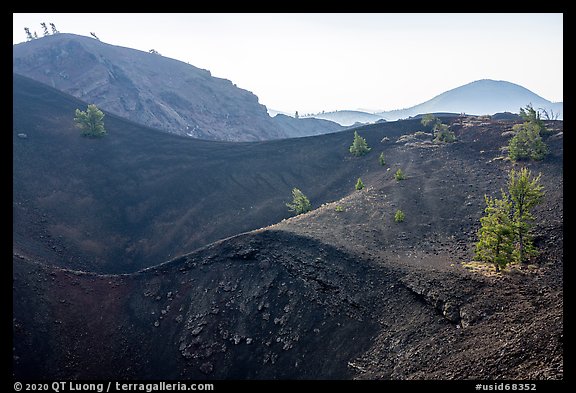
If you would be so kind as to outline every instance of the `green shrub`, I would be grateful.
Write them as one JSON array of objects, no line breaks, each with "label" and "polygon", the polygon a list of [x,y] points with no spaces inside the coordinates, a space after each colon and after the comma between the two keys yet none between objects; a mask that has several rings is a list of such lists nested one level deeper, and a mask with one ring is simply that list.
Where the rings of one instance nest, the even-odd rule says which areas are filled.
[{"label": "green shrub", "polygon": [[508,148],[509,156],[513,161],[517,161],[525,159],[542,160],[548,153],[548,147],[542,140],[540,133],[541,128],[537,123],[525,122],[526,123],[514,125],[513,129],[517,134],[509,140]]},{"label": "green shrub", "polygon": [[379,164],[382,166],[384,166],[386,163],[384,155],[384,153],[382,152],[379,157]]},{"label": "green shrub", "polygon": [[401,169],[399,168],[396,172],[394,176],[394,177],[397,181],[404,180],[405,178],[405,176]]},{"label": "green shrub", "polygon": [[541,120],[539,112],[533,109],[532,105],[530,104],[525,107],[520,109],[520,115],[525,122],[522,124],[518,124],[513,127],[515,134],[509,142],[508,147],[509,156],[511,160],[516,161],[525,159],[542,160],[548,153],[548,148],[542,139],[541,134],[547,132],[544,122]]},{"label": "green shrub", "polygon": [[432,114],[429,113],[424,115],[421,120],[421,124],[426,127],[430,126],[434,126],[440,122],[440,121],[437,117]]},{"label": "green shrub", "polygon": [[394,217],[394,221],[398,223],[401,222],[403,222],[405,218],[405,214],[400,210],[398,209],[395,214]]},{"label": "green shrub", "polygon": [[438,142],[452,143],[456,141],[456,137],[453,131],[449,130],[449,127],[445,124],[440,123],[435,126],[434,131],[435,137],[433,142],[440,143]]},{"label": "green shrub", "polygon": [[430,126],[434,133],[434,142],[437,143],[443,142],[447,143],[451,143],[456,141],[456,137],[453,131],[449,131],[449,125],[443,124],[439,118],[431,114],[427,114],[422,117],[421,124],[426,127]]}]

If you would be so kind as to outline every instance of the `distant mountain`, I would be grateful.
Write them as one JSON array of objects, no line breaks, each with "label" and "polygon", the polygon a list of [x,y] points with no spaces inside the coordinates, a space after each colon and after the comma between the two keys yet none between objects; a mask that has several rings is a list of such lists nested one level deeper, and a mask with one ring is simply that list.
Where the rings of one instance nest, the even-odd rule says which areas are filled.
[{"label": "distant mountain", "polygon": [[383,115],[374,114],[361,111],[345,110],[341,110],[339,111],[327,112],[319,114],[309,116],[306,118],[311,118],[322,119],[332,121],[344,126],[349,126],[353,125],[357,123],[372,123],[377,121],[383,119]]},{"label": "distant mountain", "polygon": [[283,114],[278,114],[272,118],[284,130],[292,137],[300,137],[314,135],[320,135],[339,131],[345,128],[340,123],[318,118],[301,118],[297,119]]},{"label": "distant mountain", "polygon": [[319,114],[310,116],[314,118],[330,120],[345,126],[352,125],[356,123],[372,123],[381,119],[392,121],[429,113],[439,114],[444,113],[456,114],[463,113],[474,115],[490,115],[503,112],[518,113],[520,109],[531,103],[535,109],[543,108],[550,114],[559,114],[558,120],[563,120],[563,103],[553,103],[541,97],[529,90],[519,85],[510,82],[482,79],[445,92],[423,103],[408,108],[374,113],[359,111],[345,110]]},{"label": "distant mountain", "polygon": [[295,136],[315,135],[338,130],[343,128],[334,123],[320,122],[312,127],[295,119],[278,121],[269,116],[265,106],[260,104],[257,96],[250,92],[239,88],[229,80],[213,77],[210,72],[177,60],[138,50],[107,44],[92,38],[70,34],[56,34],[13,46],[13,71],[72,95],[88,103],[93,103],[105,110],[141,124],[175,134],[210,140],[247,141],[287,138]]},{"label": "distant mountain", "polygon": [[562,119],[563,103],[553,103],[541,97],[529,90],[519,85],[510,82],[482,79],[445,92],[421,104],[405,109],[381,112],[378,114],[390,121],[414,116],[420,114],[442,112],[464,113],[475,115],[490,115],[500,112],[518,113],[520,109],[531,103],[534,108],[543,108],[550,112],[551,108],[554,113],[560,113],[559,119]]},{"label": "distant mountain", "polygon": [[267,111],[270,116],[273,117],[279,114],[285,115],[288,116],[292,116],[288,112],[277,110],[269,108],[267,108]]}]

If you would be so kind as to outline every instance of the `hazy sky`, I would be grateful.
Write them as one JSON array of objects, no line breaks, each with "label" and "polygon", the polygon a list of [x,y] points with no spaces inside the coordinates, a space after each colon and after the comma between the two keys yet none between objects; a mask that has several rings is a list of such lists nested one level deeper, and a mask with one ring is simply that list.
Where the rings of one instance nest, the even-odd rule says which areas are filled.
[{"label": "hazy sky", "polygon": [[60,32],[89,36],[93,31],[103,42],[147,51],[153,48],[162,54],[210,71],[213,76],[229,79],[239,87],[252,91],[266,107],[291,113],[297,110],[301,114],[344,109],[387,110],[404,108],[421,103],[445,91],[479,79],[506,80],[523,86],[551,101],[563,101],[563,14],[532,14],[360,14],[167,14],[71,14],[13,14],[13,44],[25,41],[24,26],[42,35],[41,22],[54,23]]}]

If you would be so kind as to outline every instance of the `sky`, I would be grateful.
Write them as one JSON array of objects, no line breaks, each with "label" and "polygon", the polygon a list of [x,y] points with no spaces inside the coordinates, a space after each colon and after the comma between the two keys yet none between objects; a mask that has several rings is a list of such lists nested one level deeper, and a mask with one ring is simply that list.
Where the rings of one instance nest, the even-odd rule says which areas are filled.
[{"label": "sky", "polygon": [[54,23],[60,32],[89,36],[93,31],[102,42],[147,51],[153,48],[164,55],[210,71],[213,76],[227,79],[258,96],[259,102],[274,110],[303,114],[337,110],[363,110],[371,112],[406,108],[423,102],[443,92],[480,79],[502,80],[518,84],[553,102],[563,101],[563,13],[481,13],[477,14],[357,13],[292,13],[222,14],[196,13],[76,14],[72,13],[36,14],[13,14],[13,44],[25,42],[24,26],[42,36],[41,22]]}]

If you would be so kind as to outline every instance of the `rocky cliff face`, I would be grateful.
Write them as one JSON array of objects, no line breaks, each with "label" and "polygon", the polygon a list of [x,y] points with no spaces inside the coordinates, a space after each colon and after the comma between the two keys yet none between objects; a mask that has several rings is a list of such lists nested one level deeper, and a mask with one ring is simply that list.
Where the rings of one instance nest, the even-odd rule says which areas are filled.
[{"label": "rocky cliff face", "polygon": [[70,34],[58,34],[16,45],[13,49],[13,71],[31,78],[70,94],[86,102],[96,104],[102,109],[147,126],[160,129],[171,133],[203,139],[234,141],[252,141],[283,138],[329,132],[342,128],[335,124],[323,124],[319,133],[317,129],[297,133],[272,119],[253,93],[236,87],[231,81],[211,76],[210,72],[176,60],[159,55],[107,44],[91,38]]}]

